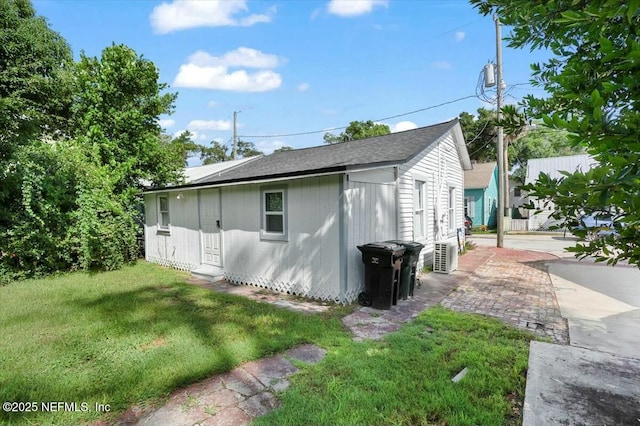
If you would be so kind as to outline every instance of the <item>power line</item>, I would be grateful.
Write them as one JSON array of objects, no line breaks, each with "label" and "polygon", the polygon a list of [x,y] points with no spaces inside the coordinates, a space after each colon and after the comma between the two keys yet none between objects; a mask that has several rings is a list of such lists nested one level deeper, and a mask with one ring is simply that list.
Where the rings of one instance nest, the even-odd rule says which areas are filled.
[{"label": "power line", "polygon": [[[480,96],[477,91],[476,94],[462,97],[447,101],[437,104],[407,112],[394,115],[377,119],[372,121],[377,122],[381,122],[392,119],[402,117],[429,110],[471,98],[477,98],[484,100],[482,97],[483,93]],[[317,130],[293,133],[288,133],[269,135],[238,135],[237,138],[280,138],[315,134],[331,132],[333,131],[346,129],[348,125],[346,126],[341,126],[326,128],[321,130]],[[519,83],[511,85],[511,87],[529,85],[532,83]]]},{"label": "power line", "polygon": [[[266,138],[287,137],[323,133],[338,130],[346,129],[349,126],[341,126],[339,127],[335,127],[318,130],[294,133],[270,135],[239,135],[240,138]],[[476,98],[476,95],[469,95],[467,96],[448,101],[442,103],[395,115],[374,120],[374,122],[380,122],[421,112],[457,102],[467,99]]]}]

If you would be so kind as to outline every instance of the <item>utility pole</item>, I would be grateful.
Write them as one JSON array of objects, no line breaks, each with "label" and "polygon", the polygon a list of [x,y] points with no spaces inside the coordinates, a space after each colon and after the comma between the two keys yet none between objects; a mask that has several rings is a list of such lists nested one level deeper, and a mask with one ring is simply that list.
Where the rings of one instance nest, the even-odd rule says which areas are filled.
[{"label": "utility pole", "polygon": [[[505,158],[503,128],[498,124],[497,131],[497,149],[498,183],[498,206],[496,214],[497,224],[497,247],[504,247],[504,226],[506,179]],[[502,92],[504,87],[504,83],[502,79],[502,59],[501,36],[501,24],[497,15],[493,15],[496,27],[496,39],[497,97],[497,119],[499,123],[502,118],[501,108],[502,106]]]},{"label": "utility pole", "polygon": [[233,140],[232,155],[232,159],[235,160],[236,159],[237,149],[237,111],[234,111],[233,116]]}]

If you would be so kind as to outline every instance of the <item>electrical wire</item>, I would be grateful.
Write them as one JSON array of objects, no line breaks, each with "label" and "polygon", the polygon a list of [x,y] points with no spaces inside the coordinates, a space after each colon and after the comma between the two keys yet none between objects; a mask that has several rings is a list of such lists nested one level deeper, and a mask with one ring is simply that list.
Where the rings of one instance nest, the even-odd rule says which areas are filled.
[{"label": "electrical wire", "polygon": [[[378,122],[382,122],[396,118],[402,117],[429,110],[461,101],[472,98],[477,98],[491,104],[496,104],[495,100],[489,97],[484,91],[484,78],[483,71],[481,71],[479,76],[478,83],[476,87],[476,94],[472,95],[469,95],[422,108],[411,111],[390,116],[377,119],[371,121]],[[319,130],[291,133],[287,133],[268,135],[238,135],[238,138],[280,138],[315,134],[331,132],[333,131],[346,129],[349,125],[326,128]],[[509,87],[528,85],[532,83],[517,83]]]},{"label": "electrical wire", "polygon": [[[237,137],[248,138],[266,138],[287,137],[323,133],[338,130],[346,129],[349,126],[342,126],[338,127],[335,127],[318,130],[304,132],[270,135],[240,135]],[[464,100],[477,97],[475,94],[466,96],[434,105],[404,113],[378,119],[371,121],[380,122],[421,112],[436,108]]]}]

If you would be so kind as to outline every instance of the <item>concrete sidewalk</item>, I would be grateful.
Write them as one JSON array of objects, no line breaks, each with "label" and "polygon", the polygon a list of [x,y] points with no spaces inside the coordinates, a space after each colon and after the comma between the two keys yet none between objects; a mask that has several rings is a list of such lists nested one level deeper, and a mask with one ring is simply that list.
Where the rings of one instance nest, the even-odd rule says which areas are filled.
[{"label": "concrete sidewalk", "polygon": [[536,426],[540,425],[557,426],[595,426],[640,425],[640,360],[571,346],[563,346],[539,342],[531,342],[523,417],[523,426]]}]

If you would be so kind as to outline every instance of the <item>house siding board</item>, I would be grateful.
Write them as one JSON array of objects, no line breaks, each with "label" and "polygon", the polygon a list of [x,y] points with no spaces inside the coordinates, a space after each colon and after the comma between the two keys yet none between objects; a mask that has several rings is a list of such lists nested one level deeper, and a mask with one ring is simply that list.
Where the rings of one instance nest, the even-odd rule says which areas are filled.
[{"label": "house siding board", "polygon": [[338,202],[339,176],[322,177],[292,180],[266,186],[286,186],[289,241],[260,240],[261,207],[260,202],[262,186],[257,184],[243,185],[222,188],[222,208],[225,219],[224,226],[225,278],[234,283],[260,286],[278,291],[299,294],[324,300],[339,300],[344,296],[340,295]]},{"label": "house siding board", "polygon": [[157,194],[149,194],[145,196],[145,234],[146,238],[145,251],[145,260],[182,270],[193,270],[200,264],[200,239],[198,209],[198,195],[196,191],[184,191],[179,200],[176,193],[166,193],[169,205],[170,223],[170,232],[159,232],[157,220]]},{"label": "house siding board", "polygon": [[[362,255],[357,246],[369,243],[395,239],[397,234],[396,211],[396,186],[394,181],[387,183],[361,182],[348,180],[342,199],[344,204],[343,210],[345,217],[345,228],[347,244],[346,252],[347,258],[347,290],[345,296],[346,301],[354,301],[364,287],[364,266],[362,262]],[[393,174],[388,176],[393,179]]]},{"label": "house siding board", "polygon": [[[419,267],[431,261],[435,241],[455,239],[456,235],[455,231],[442,234],[436,227],[436,221],[440,228],[447,227],[448,193],[450,185],[455,188],[455,224],[457,229],[463,227],[464,206],[463,171],[452,134],[448,132],[435,143],[429,146],[409,162],[399,167],[399,200],[403,200],[400,205],[398,222],[399,220],[400,239],[414,241],[413,228],[414,213],[413,208],[413,183],[416,178],[421,180],[426,178],[425,200],[426,218],[425,236],[417,241],[425,246],[421,253]],[[436,219],[436,210],[439,217]]]}]

